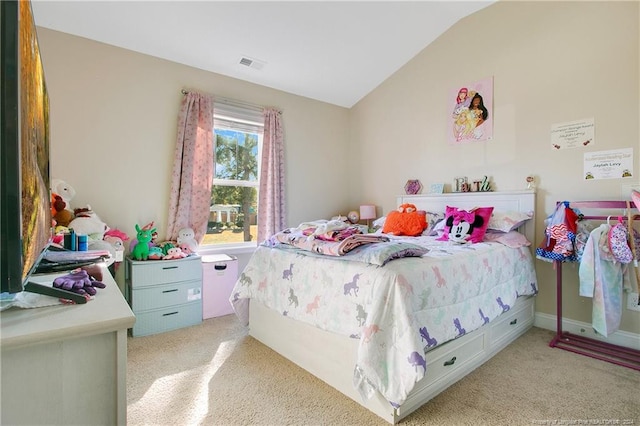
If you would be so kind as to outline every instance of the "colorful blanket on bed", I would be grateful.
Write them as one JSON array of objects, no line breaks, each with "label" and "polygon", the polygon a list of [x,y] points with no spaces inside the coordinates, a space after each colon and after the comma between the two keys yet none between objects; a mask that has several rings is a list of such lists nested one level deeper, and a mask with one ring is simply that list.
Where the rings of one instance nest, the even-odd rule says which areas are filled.
[{"label": "colorful blanket on bed", "polygon": [[388,237],[377,234],[362,234],[357,228],[349,227],[344,229],[335,231],[317,236],[312,235],[313,229],[309,228],[301,229],[292,228],[276,233],[272,238],[270,243],[272,246],[274,241],[292,246],[299,249],[330,256],[342,256],[359,246],[372,243],[383,242],[389,241]]},{"label": "colorful blanket on bed", "polygon": [[422,246],[428,252],[420,257],[407,257],[394,260],[381,267],[372,263],[347,261],[342,257],[303,255],[297,250],[285,250],[259,246],[237,281],[230,299],[239,318],[248,324],[248,304],[251,299],[287,316],[323,329],[360,340],[354,374],[354,384],[364,396],[377,389],[391,404],[401,405],[418,380],[423,378],[427,368],[424,354],[434,347],[478,328],[510,309],[519,296],[535,294],[538,290],[532,255],[527,247],[512,248],[493,242],[459,245],[446,241],[435,241],[434,237],[401,238],[393,237],[390,242],[405,242]]}]

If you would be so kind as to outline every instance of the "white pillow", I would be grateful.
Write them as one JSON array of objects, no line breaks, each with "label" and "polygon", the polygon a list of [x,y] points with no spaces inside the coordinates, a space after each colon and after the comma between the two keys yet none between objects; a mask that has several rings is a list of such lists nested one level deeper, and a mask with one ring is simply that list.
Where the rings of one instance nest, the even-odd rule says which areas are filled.
[{"label": "white pillow", "polygon": [[518,228],[525,222],[533,217],[533,212],[528,212],[526,213],[514,211],[507,211],[503,212],[494,210],[490,218],[487,229],[503,232],[509,232]]},{"label": "white pillow", "polygon": [[445,215],[442,213],[426,212],[426,220],[427,226],[422,233],[423,236],[436,235],[432,233],[434,229],[438,224],[442,223]]},{"label": "white pillow", "polygon": [[489,242],[493,241],[501,243],[506,246],[514,248],[518,248],[524,246],[530,246],[531,244],[525,236],[516,231],[510,231],[505,233],[501,232],[487,232],[484,237],[484,241],[488,241]]}]

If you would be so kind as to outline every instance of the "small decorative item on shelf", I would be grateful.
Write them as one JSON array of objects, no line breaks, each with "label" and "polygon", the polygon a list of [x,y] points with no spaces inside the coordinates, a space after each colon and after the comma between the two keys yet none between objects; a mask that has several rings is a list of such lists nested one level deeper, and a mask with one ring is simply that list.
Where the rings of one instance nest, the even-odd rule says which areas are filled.
[{"label": "small decorative item on shelf", "polygon": [[467,182],[467,177],[457,177],[455,178],[454,179],[453,188],[453,192],[468,192],[469,190],[469,186]]},{"label": "small decorative item on shelf", "polygon": [[348,220],[353,224],[355,224],[360,221],[360,216],[358,212],[354,210],[352,211],[350,211],[347,215]]},{"label": "small decorative item on shelf", "polygon": [[417,180],[408,180],[404,187],[407,195],[414,195],[419,194],[422,190],[422,185],[419,180],[415,179]]},{"label": "small decorative item on shelf", "polygon": [[454,190],[453,192],[489,192],[493,191],[489,176],[484,176],[482,180],[475,180],[470,183],[468,182],[467,177],[458,177],[454,178],[453,186]]},{"label": "small decorative item on shelf", "polygon": [[527,187],[526,189],[531,190],[535,189],[535,177],[532,175],[526,177]]},{"label": "small decorative item on shelf", "polygon": [[431,184],[429,192],[435,194],[442,194],[444,191],[444,184],[442,183],[433,183],[435,184]]}]

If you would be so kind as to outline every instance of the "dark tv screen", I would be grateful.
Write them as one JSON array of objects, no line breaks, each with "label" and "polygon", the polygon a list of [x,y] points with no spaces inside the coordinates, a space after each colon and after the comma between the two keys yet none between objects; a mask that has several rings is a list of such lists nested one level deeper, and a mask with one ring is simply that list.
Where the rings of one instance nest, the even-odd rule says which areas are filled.
[{"label": "dark tv screen", "polygon": [[21,291],[51,242],[52,230],[50,207],[50,178],[49,101],[30,1],[0,1],[0,84],[1,98],[0,103],[1,147],[0,194],[0,280],[1,292],[15,293]]}]

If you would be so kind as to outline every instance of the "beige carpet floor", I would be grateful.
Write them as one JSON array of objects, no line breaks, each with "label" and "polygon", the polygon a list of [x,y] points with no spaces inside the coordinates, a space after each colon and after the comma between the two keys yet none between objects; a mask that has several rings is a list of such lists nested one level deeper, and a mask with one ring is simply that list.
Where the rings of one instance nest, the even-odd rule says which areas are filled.
[{"label": "beige carpet floor", "polygon": [[[144,425],[384,425],[384,421],[249,336],[233,315],[203,321],[200,325],[152,336],[129,338],[127,375],[128,425]],[[640,425],[640,372],[550,347],[546,344],[554,334],[546,329],[533,328],[485,364],[407,417],[400,424],[409,425]]]}]

